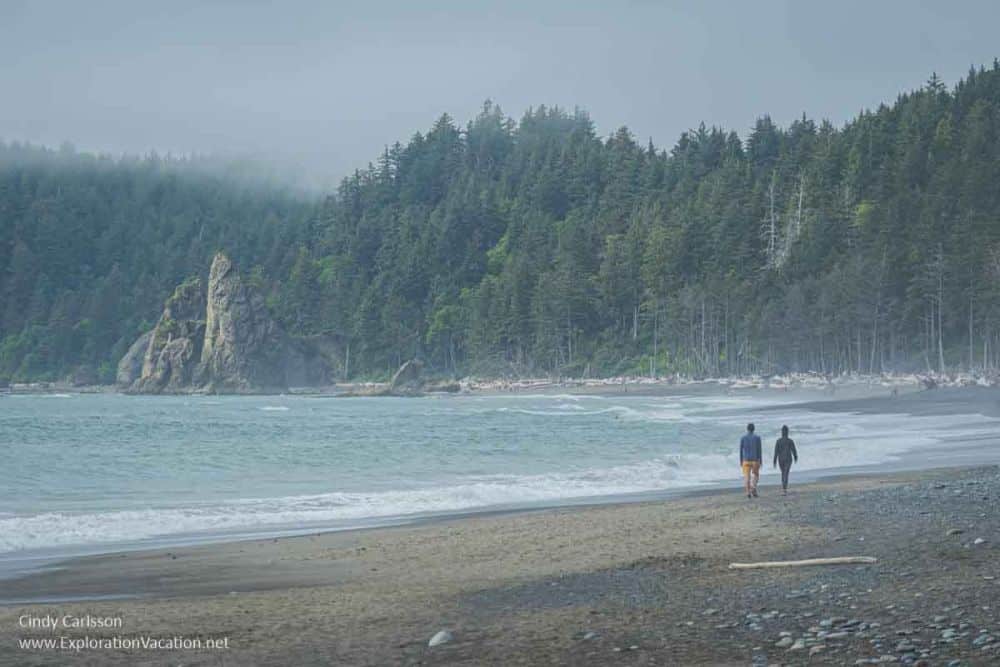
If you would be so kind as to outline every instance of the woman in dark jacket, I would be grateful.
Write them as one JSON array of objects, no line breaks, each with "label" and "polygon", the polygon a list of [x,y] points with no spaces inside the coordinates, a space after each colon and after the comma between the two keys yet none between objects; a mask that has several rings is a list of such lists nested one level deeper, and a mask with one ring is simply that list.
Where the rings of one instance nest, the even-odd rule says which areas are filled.
[{"label": "woman in dark jacket", "polygon": [[786,424],[781,429],[782,436],[776,442],[775,447],[773,465],[780,465],[781,473],[783,494],[787,494],[789,473],[793,460],[797,463],[798,458],[794,441],[788,437],[789,430]]}]

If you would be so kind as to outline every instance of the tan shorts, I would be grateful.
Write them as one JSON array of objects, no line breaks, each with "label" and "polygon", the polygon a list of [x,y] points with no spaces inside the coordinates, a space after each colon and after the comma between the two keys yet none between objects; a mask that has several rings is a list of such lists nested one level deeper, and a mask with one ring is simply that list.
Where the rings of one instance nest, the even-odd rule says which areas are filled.
[{"label": "tan shorts", "polygon": [[744,475],[748,475],[752,472],[755,474],[759,474],[759,471],[761,463],[760,461],[744,461],[742,464],[742,470]]}]

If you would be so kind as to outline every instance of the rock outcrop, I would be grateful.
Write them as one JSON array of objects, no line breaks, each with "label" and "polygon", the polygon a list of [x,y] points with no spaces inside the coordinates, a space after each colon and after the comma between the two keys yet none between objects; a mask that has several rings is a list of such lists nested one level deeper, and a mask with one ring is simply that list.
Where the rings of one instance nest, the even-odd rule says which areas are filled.
[{"label": "rock outcrop", "polygon": [[141,374],[129,389],[137,393],[184,393],[199,382],[200,374],[199,364],[205,329],[205,298],[201,280],[194,278],[182,283],[166,302],[161,316],[152,332],[144,357]]},{"label": "rock outcrop", "polygon": [[116,384],[120,387],[131,387],[133,383],[141,377],[142,373],[145,355],[154,332],[148,331],[137,339],[129,348],[119,362],[116,377]]},{"label": "rock outcrop", "polygon": [[201,359],[208,392],[241,393],[281,390],[288,387],[285,367],[305,365],[300,352],[292,345],[288,336],[267,313],[262,297],[244,283],[229,258],[220,253],[215,256],[211,267],[207,294],[206,323]]},{"label": "rock outcrop", "polygon": [[[133,393],[268,393],[285,391],[291,386],[307,386],[328,383],[337,365],[333,360],[336,344],[322,337],[296,338],[288,335],[268,313],[262,296],[242,280],[231,259],[219,252],[213,260],[206,290],[199,279],[191,279],[180,285],[167,301],[156,327],[136,341],[119,363],[118,374],[119,386]],[[142,363],[136,362],[141,350]]]}]

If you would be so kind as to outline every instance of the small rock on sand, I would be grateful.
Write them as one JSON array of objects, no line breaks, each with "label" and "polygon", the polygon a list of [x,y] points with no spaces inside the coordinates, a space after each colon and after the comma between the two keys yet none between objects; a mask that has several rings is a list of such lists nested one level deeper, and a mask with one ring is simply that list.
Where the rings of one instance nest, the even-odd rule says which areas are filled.
[{"label": "small rock on sand", "polygon": [[441,630],[434,635],[428,642],[428,647],[434,647],[452,641],[453,637],[452,633],[447,630]]}]

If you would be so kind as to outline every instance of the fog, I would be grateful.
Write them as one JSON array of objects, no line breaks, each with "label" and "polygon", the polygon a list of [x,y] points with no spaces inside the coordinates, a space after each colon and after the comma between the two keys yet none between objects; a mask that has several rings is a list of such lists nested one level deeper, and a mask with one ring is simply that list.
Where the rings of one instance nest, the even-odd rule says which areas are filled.
[{"label": "fog", "polygon": [[989,64],[998,54],[994,28],[1000,21],[1000,4],[989,2],[952,2],[923,7],[911,1],[799,3],[793,2],[501,2],[233,2],[176,0],[172,3],[0,1],[0,138],[56,146],[67,140],[83,150],[117,153],[203,153],[251,157],[280,167],[289,177],[325,187],[374,159],[385,145],[424,130],[445,111],[464,125],[489,97],[516,119],[527,107],[542,104],[587,108],[602,135],[626,124],[639,140],[669,147],[681,132],[703,121],[744,132],[765,112],[784,125],[802,114],[842,123],[858,112],[922,84],[934,70],[951,85],[974,64]]}]

